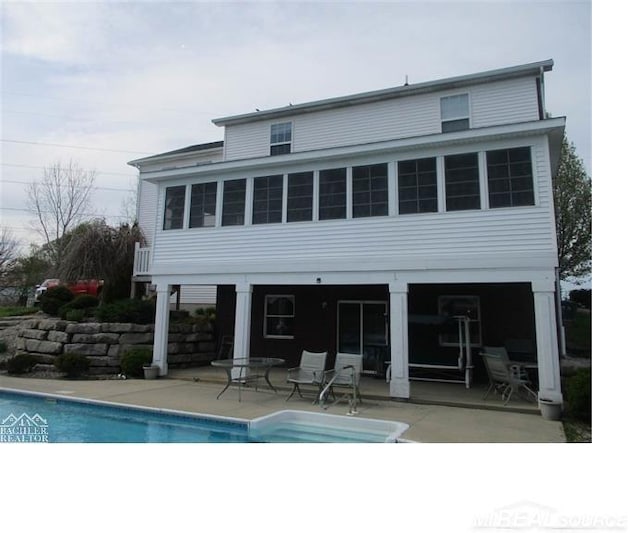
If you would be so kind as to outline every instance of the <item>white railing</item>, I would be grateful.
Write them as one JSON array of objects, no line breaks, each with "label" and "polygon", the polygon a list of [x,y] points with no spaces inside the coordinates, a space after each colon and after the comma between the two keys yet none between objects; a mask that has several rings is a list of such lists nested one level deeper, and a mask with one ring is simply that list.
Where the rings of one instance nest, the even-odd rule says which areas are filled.
[{"label": "white railing", "polygon": [[139,243],[135,242],[134,260],[133,275],[136,276],[144,275],[148,275],[150,271],[151,259],[151,247],[141,247]]}]

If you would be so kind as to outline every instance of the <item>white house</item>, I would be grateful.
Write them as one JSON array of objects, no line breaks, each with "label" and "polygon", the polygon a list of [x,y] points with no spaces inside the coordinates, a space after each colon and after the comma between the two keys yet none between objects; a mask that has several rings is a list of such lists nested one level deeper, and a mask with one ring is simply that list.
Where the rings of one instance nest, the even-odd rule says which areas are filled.
[{"label": "white house", "polygon": [[537,359],[540,397],[561,402],[556,305],[557,257],[551,180],[558,162],[565,118],[549,118],[545,107],[544,74],[552,70],[552,59],[502,69],[215,119],[214,124],[224,128],[224,140],[132,161],[140,172],[140,220],[150,243],[138,251],[136,273],[150,276],[158,291],[154,360],[166,375],[169,297],[171,286],[217,286],[218,326],[222,335],[233,335],[234,356],[281,356],[294,365],[303,349],[364,354],[366,370],[379,372],[382,363],[391,361],[390,397],[410,398],[411,380],[420,373],[451,366],[458,356],[458,335],[442,317],[465,315],[474,375],[482,372],[477,353],[482,345],[521,345]]}]

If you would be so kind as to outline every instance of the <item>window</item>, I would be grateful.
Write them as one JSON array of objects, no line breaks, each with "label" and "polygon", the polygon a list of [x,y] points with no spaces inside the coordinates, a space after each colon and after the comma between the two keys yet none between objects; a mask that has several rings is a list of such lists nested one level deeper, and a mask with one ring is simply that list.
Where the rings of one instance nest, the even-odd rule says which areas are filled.
[{"label": "window", "polygon": [[303,172],[299,173],[293,173],[288,175],[287,221],[288,222],[311,221],[313,213],[313,172]]},{"label": "window", "polygon": [[468,94],[461,94],[441,98],[440,101],[442,128],[443,133],[458,131],[469,129],[470,125],[469,120],[469,103]]},{"label": "window", "polygon": [[189,228],[206,227],[215,226],[216,203],[217,191],[217,182],[209,182],[211,183],[194,184],[191,188],[191,200],[189,224]]},{"label": "window", "polygon": [[[445,296],[440,296],[438,300],[439,310],[439,314],[451,317],[460,316],[467,316],[470,320],[469,326],[471,346],[478,347],[482,345],[481,330],[480,305],[480,300],[478,296],[472,296],[449,295]],[[454,324],[449,332],[439,334],[439,341],[442,346],[459,346],[459,332],[457,324]]]},{"label": "window", "polygon": [[245,216],[245,203],[246,179],[239,179],[237,180],[229,180],[224,182],[223,201],[222,226],[243,225]]},{"label": "window", "polygon": [[445,156],[445,178],[446,200],[446,210],[450,211],[476,209],[480,208],[479,176],[478,161],[478,157],[476,153],[469,153],[464,154]]},{"label": "window", "polygon": [[163,229],[166,230],[183,228],[185,203],[186,187],[183,186],[166,187],[164,219]]},{"label": "window", "polygon": [[319,194],[319,220],[346,218],[346,168],[340,168],[338,169],[324,170],[320,171]]},{"label": "window", "polygon": [[266,295],[265,300],[264,327],[264,337],[287,338],[293,338],[294,336],[295,300],[293,295]]},{"label": "window", "polygon": [[387,164],[379,164],[375,165],[353,167],[352,179],[353,189],[353,195],[352,202],[354,218],[376,216],[386,216],[388,213],[388,189]]},{"label": "window", "polygon": [[292,126],[291,122],[272,124],[271,129],[270,141],[271,145],[270,151],[270,155],[274,155],[287,154],[291,152]]},{"label": "window", "polygon": [[282,175],[267,176],[254,178],[253,218],[253,224],[277,223],[282,222],[282,209],[283,179]]},{"label": "window", "polygon": [[422,159],[402,161],[398,162],[398,180],[399,214],[406,214],[430,212],[437,212],[438,208],[437,195],[437,181],[436,158],[426,158]]},{"label": "window", "polygon": [[503,150],[487,151],[487,169],[489,196],[489,204],[491,208],[534,205],[533,177],[531,159],[531,151],[529,147],[520,147]]}]

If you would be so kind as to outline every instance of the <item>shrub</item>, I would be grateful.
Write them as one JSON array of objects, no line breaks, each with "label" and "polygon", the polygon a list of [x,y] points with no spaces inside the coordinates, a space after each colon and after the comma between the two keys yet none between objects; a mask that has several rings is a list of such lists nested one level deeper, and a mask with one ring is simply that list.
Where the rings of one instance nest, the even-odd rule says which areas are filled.
[{"label": "shrub", "polygon": [[50,315],[57,315],[61,307],[74,299],[74,294],[66,287],[62,286],[58,286],[45,291],[42,295],[40,299],[42,311]]},{"label": "shrub", "polygon": [[190,317],[189,311],[185,310],[171,310],[170,313],[170,321],[178,323],[183,322],[188,322]]},{"label": "shrub", "polygon": [[54,364],[57,369],[62,372],[68,377],[73,378],[80,377],[88,372],[90,365],[89,359],[85,355],[70,353],[60,355],[55,361]]},{"label": "shrub", "polygon": [[0,354],[5,353],[7,350],[7,345],[5,341],[4,340],[0,340]]},{"label": "shrub", "polygon": [[99,298],[95,296],[86,294],[78,296],[71,301],[67,306],[73,309],[86,309],[96,307],[100,304]]},{"label": "shrub", "polygon": [[105,304],[98,308],[95,313],[98,320],[102,322],[129,322],[141,324],[149,324],[155,322],[155,303],[148,300],[126,299],[109,304]]},{"label": "shrub", "polygon": [[574,375],[570,376],[567,380],[566,392],[568,408],[568,413],[571,417],[588,422],[591,422],[592,408],[591,377],[591,368],[579,368]]},{"label": "shrub", "polygon": [[132,348],[126,352],[121,356],[120,365],[122,373],[129,377],[133,377],[142,378],[144,375],[143,366],[151,365],[152,359],[152,350],[148,348]]},{"label": "shrub", "polygon": [[6,369],[9,374],[23,374],[29,372],[37,362],[34,356],[25,352],[24,354],[19,354],[11,358],[6,361]]},{"label": "shrub", "polygon": [[86,315],[85,309],[66,309],[63,317],[61,314],[61,317],[67,320],[79,322],[77,321],[81,321]]}]

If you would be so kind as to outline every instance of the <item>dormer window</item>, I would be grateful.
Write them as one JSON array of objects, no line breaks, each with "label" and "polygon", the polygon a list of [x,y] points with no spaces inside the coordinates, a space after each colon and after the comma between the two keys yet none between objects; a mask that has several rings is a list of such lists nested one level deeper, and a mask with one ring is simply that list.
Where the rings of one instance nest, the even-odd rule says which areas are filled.
[{"label": "dormer window", "polygon": [[464,94],[454,95],[440,98],[442,133],[452,132],[470,129],[469,114],[469,94]]},{"label": "dormer window", "polygon": [[271,124],[270,147],[270,155],[274,155],[287,154],[291,152],[292,126],[292,122],[287,122],[283,123]]}]

